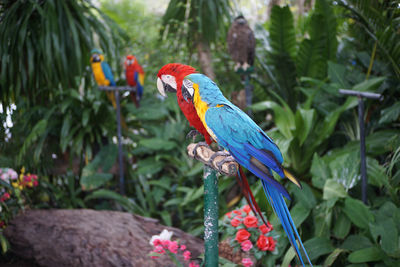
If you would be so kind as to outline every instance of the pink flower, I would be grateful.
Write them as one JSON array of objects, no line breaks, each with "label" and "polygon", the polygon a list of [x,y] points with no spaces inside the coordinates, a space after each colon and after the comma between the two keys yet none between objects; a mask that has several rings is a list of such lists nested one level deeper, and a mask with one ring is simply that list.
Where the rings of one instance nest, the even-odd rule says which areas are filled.
[{"label": "pink flower", "polygon": [[241,215],[243,213],[239,210],[235,210],[232,212],[238,215]]},{"label": "pink flower", "polygon": [[179,247],[177,242],[175,241],[170,241],[168,247],[168,248],[170,251],[171,252],[175,254],[178,252],[178,247]]},{"label": "pink flower", "polygon": [[155,246],[154,251],[155,252],[160,254],[164,254],[165,252],[164,248],[160,245],[156,245],[158,246]]},{"label": "pink flower", "polygon": [[36,179],[34,182],[33,180],[33,184],[35,187],[38,186],[38,181]]},{"label": "pink flower", "polygon": [[249,258],[244,258],[242,259],[242,263],[245,267],[249,267],[253,265],[253,263],[251,259]]},{"label": "pink flower", "polygon": [[189,267],[200,267],[199,264],[195,263],[197,262],[192,261],[191,263],[190,261]]},{"label": "pink flower", "polygon": [[162,244],[160,240],[161,239],[156,239],[153,241],[153,245],[156,246],[161,245]]},{"label": "pink flower", "polygon": [[181,245],[180,248],[180,250],[184,251],[185,249],[186,251],[186,245]]},{"label": "pink flower", "polygon": [[241,246],[242,250],[246,252],[250,250],[253,246],[253,245],[250,240],[247,240],[243,242],[242,241]]},{"label": "pink flower", "polygon": [[184,259],[188,261],[189,259],[190,261],[191,256],[191,252],[187,250],[183,252]]}]

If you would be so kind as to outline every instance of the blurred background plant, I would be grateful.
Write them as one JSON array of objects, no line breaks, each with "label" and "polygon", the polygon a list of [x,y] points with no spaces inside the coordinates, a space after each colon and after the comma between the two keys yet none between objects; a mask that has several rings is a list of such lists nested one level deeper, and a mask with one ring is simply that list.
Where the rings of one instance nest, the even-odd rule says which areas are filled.
[{"label": "blurred background plant", "polygon": [[23,167],[18,175],[16,171],[10,168],[0,168],[0,244],[2,253],[6,252],[10,246],[3,234],[3,230],[7,225],[11,219],[27,206],[32,203],[32,198],[37,190],[31,190],[39,185],[39,180],[37,175],[28,173],[25,173],[25,168]]},{"label": "blurred background plant", "polygon": [[[202,72],[215,75],[215,80],[226,96],[243,88],[239,75],[235,74],[226,47],[226,31],[232,18],[243,13],[255,31],[257,42],[257,56],[251,80],[254,88],[253,111],[254,120],[274,139],[284,154],[286,167],[303,181],[303,191],[289,185],[289,191],[294,197],[289,207],[313,263],[326,266],[400,266],[400,200],[400,130],[400,79],[398,67],[400,62],[399,1],[350,0],[346,1],[317,0],[311,1],[250,1],[138,1],[95,1],[74,0],[70,1],[3,1],[0,5],[0,31],[2,39],[0,53],[1,84],[0,97],[0,166],[18,170],[23,166],[40,177],[40,181],[26,203],[32,208],[85,208],[122,210],[159,219],[163,224],[177,227],[200,237],[203,231],[202,165],[186,156],[186,134],[191,130],[172,96],[165,99],[158,96],[155,86],[155,77],[160,67],[169,62],[181,62],[195,66]],[[114,111],[103,93],[97,90],[89,67],[89,52],[94,47],[103,49],[119,86],[125,84],[122,68],[123,55],[134,54],[147,73],[142,106],[138,110],[125,94],[122,98],[121,107],[129,128],[122,133],[126,171],[126,196],[118,194],[116,155],[116,124]],[[356,99],[343,97],[338,92],[339,88],[382,93],[384,101],[365,100],[368,183],[368,207],[360,202],[359,135]],[[248,175],[257,201],[273,225],[277,240],[277,253],[269,255],[262,264],[287,266],[294,263],[295,256],[255,177]],[[244,203],[232,178],[220,177],[219,181],[221,218],[230,208]]]}]

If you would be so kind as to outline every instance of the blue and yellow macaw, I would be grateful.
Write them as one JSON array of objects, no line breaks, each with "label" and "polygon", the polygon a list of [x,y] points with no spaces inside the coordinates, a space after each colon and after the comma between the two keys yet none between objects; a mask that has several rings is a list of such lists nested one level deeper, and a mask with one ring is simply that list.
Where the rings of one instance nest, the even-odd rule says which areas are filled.
[{"label": "blue and yellow macaw", "polygon": [[[301,186],[298,180],[286,170],[282,167],[283,159],[282,154],[277,146],[273,141],[248,115],[225,98],[216,84],[206,76],[198,73],[194,73],[186,76],[182,84],[182,94],[186,102],[192,102],[198,115],[208,132],[216,142],[230,153],[240,165],[244,166],[261,180],[265,194],[270,204],[273,208],[283,227],[299,259],[304,267],[304,262],[300,250],[301,249],[310,265],[312,265],[307,253],[292,219],[284,198],[285,197],[290,200],[290,196],[284,187],[277,181],[273,178],[272,171],[276,172],[282,178],[286,177],[300,187]],[[170,87],[176,89],[176,79],[171,75],[167,75],[163,81],[166,87]]]},{"label": "blue and yellow macaw", "polygon": [[[91,52],[91,59],[90,57],[91,66],[95,80],[99,86],[115,86],[116,84],[110,67],[108,63],[104,61],[104,56],[101,51],[97,49],[93,49]],[[113,92],[106,92],[107,96],[111,102],[114,108],[116,108],[116,104],[115,97]]]}]

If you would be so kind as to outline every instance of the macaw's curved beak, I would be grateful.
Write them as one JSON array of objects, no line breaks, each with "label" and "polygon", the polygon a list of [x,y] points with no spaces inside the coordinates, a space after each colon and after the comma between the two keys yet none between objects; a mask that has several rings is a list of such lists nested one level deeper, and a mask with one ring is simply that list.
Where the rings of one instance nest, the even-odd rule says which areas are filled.
[{"label": "macaw's curved beak", "polygon": [[164,92],[169,92],[176,93],[177,90],[168,84],[164,83],[159,77],[157,80],[157,88],[159,92],[162,96],[167,97],[166,93]]},{"label": "macaw's curved beak", "polygon": [[99,55],[95,54],[93,55],[92,56],[92,62],[100,62],[100,58]]}]

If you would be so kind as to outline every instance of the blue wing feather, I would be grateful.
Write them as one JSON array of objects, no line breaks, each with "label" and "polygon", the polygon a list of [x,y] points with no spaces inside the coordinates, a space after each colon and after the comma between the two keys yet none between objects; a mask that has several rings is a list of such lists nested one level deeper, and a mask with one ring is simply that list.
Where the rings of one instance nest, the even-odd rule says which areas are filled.
[{"label": "blue wing feather", "polygon": [[103,61],[102,60],[101,65],[102,69],[104,74],[106,78],[106,79],[110,81],[110,86],[114,86],[116,85],[115,83],[111,69],[107,62]]},{"label": "blue wing feather", "polygon": [[134,75],[134,79],[136,83],[136,87],[139,98],[140,99],[141,99],[143,92],[143,87],[141,83],[140,82],[139,76],[139,72],[135,71]]}]

